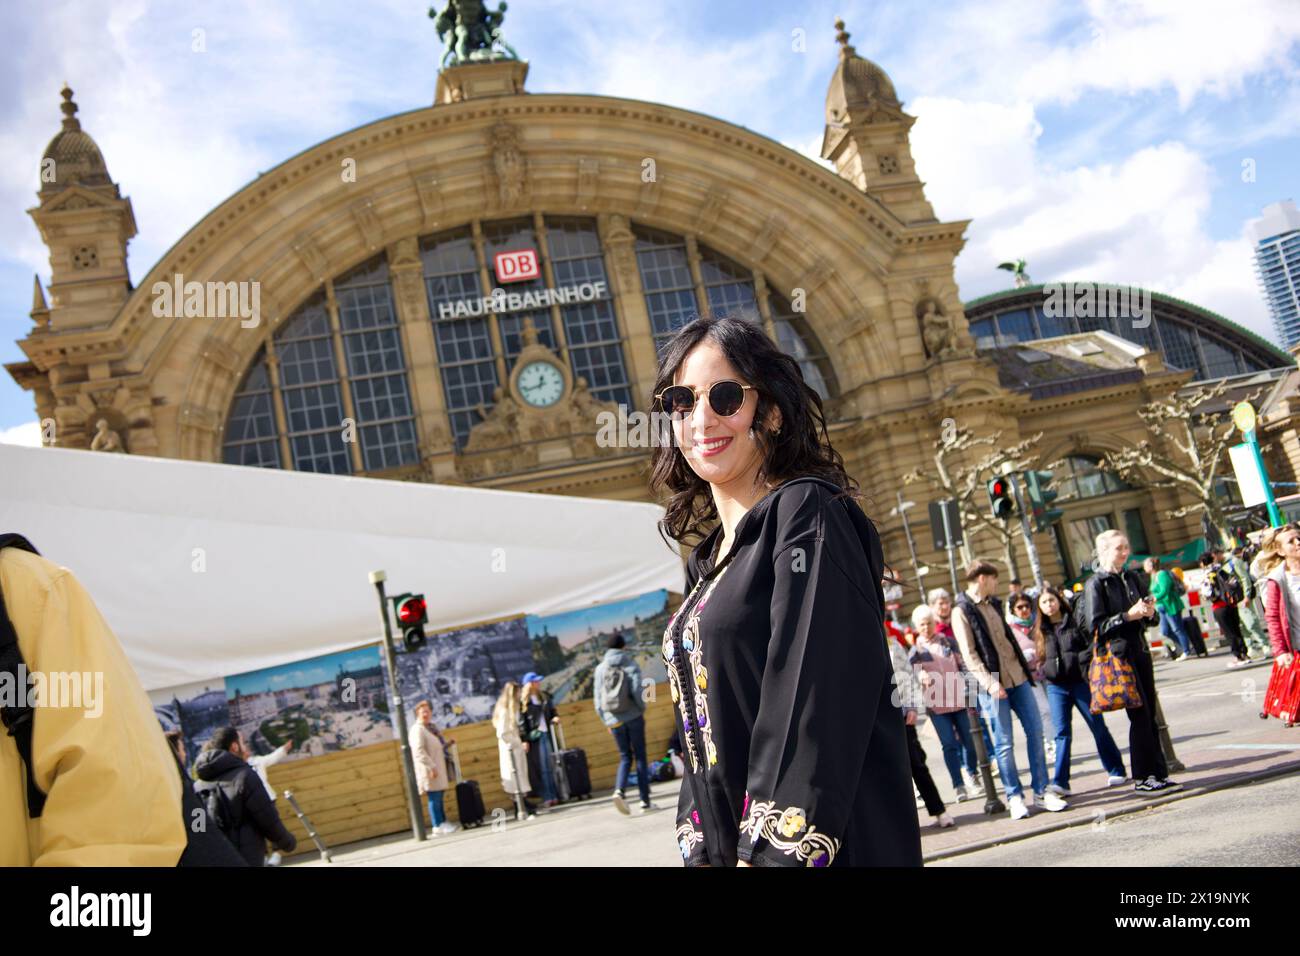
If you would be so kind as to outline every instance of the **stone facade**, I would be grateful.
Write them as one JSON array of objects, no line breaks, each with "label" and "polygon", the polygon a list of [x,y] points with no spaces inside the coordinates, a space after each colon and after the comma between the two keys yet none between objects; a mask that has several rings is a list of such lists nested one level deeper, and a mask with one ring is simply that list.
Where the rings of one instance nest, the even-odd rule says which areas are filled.
[{"label": "stone facade", "polygon": [[[1185,381],[1185,376],[1152,366],[1138,382],[1038,401],[1000,385],[995,366],[975,351],[952,268],[968,223],[936,220],[912,161],[907,132],[912,124],[884,71],[855,54],[841,25],[840,57],[827,95],[824,153],[839,175],[756,133],[698,113],[611,97],[524,93],[525,64],[468,64],[443,71],[435,105],[352,129],[284,162],[220,204],[178,241],[134,289],[125,277],[126,244],[135,231],[129,199],[121,198],[92,139],[67,123],[47,153],[69,170],[41,188],[40,205],[31,212],[51,253],[50,303],[36,286],[32,332],[20,343],[29,359],[8,369],[34,396],[39,418],[53,421],[53,445],[87,448],[102,418],[131,453],[220,462],[231,403],[255,357],[265,351],[269,377],[277,381],[274,333],[311,295],[322,294],[338,340],[337,277],[381,255],[390,277],[418,436],[419,462],[383,476],[517,490],[645,500],[648,453],[597,447],[589,423],[602,405],[581,389],[559,352],[566,398],[555,410],[528,418],[497,406],[460,449],[452,436],[420,252],[421,236],[508,217],[583,216],[596,220],[633,399],[647,410],[656,367],[655,341],[635,252],[634,225],[686,237],[700,301],[705,301],[696,250],[703,244],[752,270],[762,319],[773,332],[771,294],[804,297],[808,323],[836,384],[829,401],[833,440],[865,492],[896,568],[905,570],[907,549],[898,519],[889,516],[901,475],[931,462],[933,442],[948,419],[981,433],[999,429],[1008,445],[1041,430],[1049,453],[1098,453],[1142,436],[1135,408]],[[202,283],[258,282],[261,315],[255,326],[234,318],[157,316],[155,286],[178,277]],[[1154,518],[1176,502],[1164,492],[1125,493],[1149,516],[1153,548],[1174,548],[1196,533],[1195,522]],[[946,581],[919,508],[912,520],[921,558],[936,569],[927,586]],[[1038,541],[1049,578],[1067,577],[1048,534]],[[283,461],[289,461],[284,409],[275,405]],[[978,549],[996,556],[990,541],[977,539]]]}]

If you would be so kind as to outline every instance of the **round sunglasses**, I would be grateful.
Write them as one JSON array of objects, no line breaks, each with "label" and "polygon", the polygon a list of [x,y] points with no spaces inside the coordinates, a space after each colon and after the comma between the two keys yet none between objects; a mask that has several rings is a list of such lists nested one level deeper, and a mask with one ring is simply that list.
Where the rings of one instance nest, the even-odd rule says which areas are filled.
[{"label": "round sunglasses", "polygon": [[[724,380],[715,383],[708,388],[708,402],[713,411],[720,417],[730,417],[739,412],[744,403],[745,392],[755,388],[729,380]],[[697,389],[684,385],[674,385],[666,388],[655,396],[663,410],[675,419],[684,419],[692,413],[698,396]]]}]

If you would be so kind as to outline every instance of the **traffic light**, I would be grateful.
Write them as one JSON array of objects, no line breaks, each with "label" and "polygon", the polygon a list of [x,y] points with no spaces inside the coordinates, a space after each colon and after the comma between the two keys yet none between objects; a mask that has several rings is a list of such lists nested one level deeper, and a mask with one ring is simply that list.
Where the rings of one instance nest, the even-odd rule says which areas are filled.
[{"label": "traffic light", "polygon": [[988,481],[986,485],[993,515],[997,518],[1004,519],[1009,518],[1015,511],[1014,500],[1009,481],[1004,478],[993,478]]},{"label": "traffic light", "polygon": [[424,630],[424,626],[428,619],[427,606],[423,595],[413,594],[402,594],[392,599],[396,609],[396,615],[402,631],[403,642],[407,651],[414,651],[425,645],[427,640]]},{"label": "traffic light", "polygon": [[1026,471],[1024,477],[1031,513],[1036,531],[1045,531],[1063,517],[1063,510],[1048,507],[1058,496],[1058,492],[1049,488],[1054,476],[1051,471]]}]

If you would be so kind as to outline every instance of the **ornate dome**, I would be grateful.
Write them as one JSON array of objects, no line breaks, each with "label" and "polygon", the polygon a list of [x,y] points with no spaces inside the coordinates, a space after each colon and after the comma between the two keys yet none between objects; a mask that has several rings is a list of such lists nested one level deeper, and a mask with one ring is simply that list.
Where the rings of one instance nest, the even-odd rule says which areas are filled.
[{"label": "ornate dome", "polygon": [[61,131],[51,140],[44,153],[41,169],[45,169],[45,160],[54,160],[54,180],[50,182],[42,181],[42,192],[51,192],[75,183],[91,187],[112,185],[101,151],[91,136],[82,130],[76,115],[78,108],[73,99],[73,91],[65,85],[61,92],[64,101],[61,107],[64,117]]},{"label": "ornate dome", "polygon": [[893,111],[901,111],[901,105],[892,82],[884,70],[872,62],[857,55],[854,47],[848,43],[849,37],[842,19],[836,20],[837,40],[841,46],[838,64],[832,77],[826,99],[826,122],[831,125],[843,125],[850,116],[869,120],[879,106],[892,107]]}]

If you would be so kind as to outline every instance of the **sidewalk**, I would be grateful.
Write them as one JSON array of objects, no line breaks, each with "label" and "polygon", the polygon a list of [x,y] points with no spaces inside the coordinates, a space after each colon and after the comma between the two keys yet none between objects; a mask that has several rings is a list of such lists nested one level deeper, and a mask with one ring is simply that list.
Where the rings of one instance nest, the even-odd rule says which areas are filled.
[{"label": "sidewalk", "polygon": [[[1007,813],[987,818],[982,812],[982,799],[955,804],[936,736],[928,724],[920,730],[932,774],[958,827],[941,831],[929,826],[930,817],[920,808],[924,860],[938,860],[1072,826],[1099,826],[1114,817],[1221,788],[1300,771],[1300,726],[1289,730],[1275,720],[1259,720],[1259,701],[1269,673],[1266,664],[1228,671],[1222,654],[1202,660],[1156,665],[1157,684],[1179,757],[1188,769],[1171,776],[1184,786],[1181,791],[1154,799],[1138,797],[1130,784],[1108,789],[1090,736],[1076,712],[1070,808],[1056,815],[1036,807],[1025,820],[1012,821]],[[406,833],[331,849],[335,866],[681,866],[674,835],[674,817],[681,780],[653,785],[653,799],[660,809],[645,815],[622,816],[613,809],[608,791],[555,809],[523,823],[500,810],[485,826],[417,843]],[[1127,761],[1127,716],[1122,713],[1107,715],[1107,724]],[[1030,786],[1023,735],[1017,731],[1017,762],[1024,787]],[[316,854],[288,861],[285,866],[323,866]]]},{"label": "sidewalk", "polygon": [[[921,735],[929,767],[957,826],[943,831],[930,825],[931,818],[921,809],[924,860],[936,860],[1073,826],[1101,826],[1110,818],[1231,786],[1300,771],[1300,727],[1289,730],[1276,720],[1259,720],[1259,704],[1271,664],[1262,663],[1226,671],[1227,655],[1175,664],[1161,661],[1156,664],[1157,688],[1178,756],[1187,769],[1171,775],[1184,789],[1155,798],[1140,797],[1130,783],[1109,789],[1092,738],[1075,711],[1069,809],[1055,814],[1034,806],[1029,817],[1014,822],[1006,812],[991,817],[984,814],[982,797],[955,804],[937,738],[928,727]],[[1107,726],[1128,762],[1127,717],[1122,713],[1107,715]],[[1023,735],[1017,726],[1016,760],[1022,785],[1028,792],[1030,783]],[[1006,803],[999,784],[999,798]]]}]

